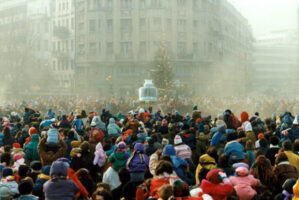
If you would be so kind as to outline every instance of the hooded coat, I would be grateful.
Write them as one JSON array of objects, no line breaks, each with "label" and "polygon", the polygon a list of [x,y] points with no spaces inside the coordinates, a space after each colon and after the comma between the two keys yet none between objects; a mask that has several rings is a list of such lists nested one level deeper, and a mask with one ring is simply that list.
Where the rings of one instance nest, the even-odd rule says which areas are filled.
[{"label": "hooded coat", "polygon": [[96,123],[96,127],[100,129],[104,132],[106,131],[106,124],[101,120],[100,116],[94,116],[91,123],[94,123],[92,122]]},{"label": "hooded coat", "polygon": [[183,181],[185,178],[184,172],[182,168],[182,167],[187,166],[187,162],[184,160],[176,156],[176,152],[173,145],[166,145],[164,149],[163,150],[163,155],[167,155],[170,156],[173,166],[174,170],[180,179],[181,178]]},{"label": "hooded coat", "polygon": [[110,155],[112,156],[110,156],[108,161],[111,163],[112,163],[112,168],[116,171],[117,171],[121,168],[126,166],[127,158],[128,160],[128,155],[126,153],[122,152],[115,151],[115,152]]},{"label": "hooded coat", "polygon": [[201,171],[203,167],[204,168],[208,170],[210,170],[214,168],[216,168],[217,164],[214,158],[207,154],[205,154],[201,156],[199,160],[199,163],[196,169],[195,177],[196,181],[196,184],[200,184],[199,175]]},{"label": "hooded coat", "polygon": [[119,137],[121,134],[121,130],[117,124],[116,126],[115,120],[114,118],[110,118],[109,120],[108,131],[108,135],[114,137]]},{"label": "hooded coat", "polygon": [[39,160],[38,146],[39,140],[39,136],[37,134],[33,134],[31,137],[31,141],[26,145],[24,150],[25,154],[25,159],[30,161]]},{"label": "hooded coat", "polygon": [[94,157],[93,163],[94,165],[98,165],[99,167],[103,167],[105,165],[107,158],[107,156],[103,149],[103,147],[101,143],[100,142],[96,145],[96,149],[94,153],[95,156]]},{"label": "hooded coat", "polygon": [[149,166],[149,158],[145,153],[144,145],[140,143],[136,143],[134,147],[134,151],[130,158],[129,158],[127,162],[127,166],[128,170],[132,173],[138,172],[142,172],[146,171],[146,170]]}]

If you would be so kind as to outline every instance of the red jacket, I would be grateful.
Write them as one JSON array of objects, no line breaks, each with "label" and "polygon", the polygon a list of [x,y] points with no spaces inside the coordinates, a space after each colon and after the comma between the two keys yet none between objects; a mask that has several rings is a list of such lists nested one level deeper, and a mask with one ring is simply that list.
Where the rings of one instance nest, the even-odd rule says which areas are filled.
[{"label": "red jacket", "polygon": [[161,178],[157,177],[153,179],[152,179],[150,187],[150,193],[152,198],[159,198],[158,191],[159,188],[165,184],[170,184],[171,186],[174,181],[180,179],[177,177],[173,177],[173,176],[171,177],[165,177]]},{"label": "red jacket", "polygon": [[88,197],[88,192],[84,186],[82,184],[76,175],[74,170],[73,169],[69,167],[68,170],[68,176],[70,180],[74,181],[76,185],[80,188],[79,192],[76,194],[76,198],[77,200],[80,196],[87,197]]},{"label": "red jacket", "polygon": [[229,195],[233,192],[233,186],[230,184],[215,184],[211,182],[204,179],[201,184],[200,188],[202,189],[204,194],[209,194],[213,199],[214,200],[226,200]]}]

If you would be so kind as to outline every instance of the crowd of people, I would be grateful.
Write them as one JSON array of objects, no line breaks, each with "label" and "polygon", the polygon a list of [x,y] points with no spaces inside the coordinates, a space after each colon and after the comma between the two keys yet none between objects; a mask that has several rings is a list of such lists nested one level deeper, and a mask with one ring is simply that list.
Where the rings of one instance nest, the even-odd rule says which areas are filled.
[{"label": "crowd of people", "polygon": [[[250,112],[243,111],[237,114],[233,112],[239,99],[231,102],[224,100],[232,109],[220,109],[226,106],[215,99],[202,98],[198,107],[190,100],[177,101],[165,98],[160,100],[160,109],[156,110],[149,106],[145,108],[132,101],[117,100],[107,101],[99,101],[92,98],[78,99],[38,98],[29,102],[10,101],[1,107],[0,142],[0,200],[13,199],[27,200],[31,199],[66,200],[70,199],[99,200],[122,199],[129,200],[133,199],[140,200],[154,199],[167,200],[171,199],[212,200],[240,199],[245,200],[267,199],[284,200],[299,199],[299,116],[285,110],[294,108],[293,104],[282,100],[278,101],[254,101],[244,100],[242,105],[237,108],[251,106]],[[261,106],[267,103],[277,108],[269,109]],[[268,118],[264,117],[263,111],[268,114]]]}]

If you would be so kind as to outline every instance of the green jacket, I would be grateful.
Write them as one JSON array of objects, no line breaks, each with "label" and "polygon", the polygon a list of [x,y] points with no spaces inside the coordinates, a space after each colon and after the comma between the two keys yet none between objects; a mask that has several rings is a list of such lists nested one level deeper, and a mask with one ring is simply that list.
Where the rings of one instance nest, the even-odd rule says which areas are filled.
[{"label": "green jacket", "polygon": [[127,159],[128,157],[125,153],[121,152],[114,152],[114,154],[113,152],[109,158],[109,162],[112,163],[112,168],[116,171],[117,171],[121,168],[126,166]]},{"label": "green jacket", "polygon": [[39,136],[36,134],[35,134],[31,136],[31,141],[26,145],[24,150],[25,154],[25,159],[29,160],[30,161],[39,160],[39,155],[37,149],[37,148],[39,141]]}]

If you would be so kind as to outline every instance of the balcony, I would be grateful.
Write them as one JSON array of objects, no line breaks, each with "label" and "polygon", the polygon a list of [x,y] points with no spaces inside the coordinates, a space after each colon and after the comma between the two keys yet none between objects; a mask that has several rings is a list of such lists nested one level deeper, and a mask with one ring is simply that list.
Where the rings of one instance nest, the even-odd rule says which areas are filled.
[{"label": "balcony", "polygon": [[71,52],[69,51],[52,51],[52,56],[58,59],[69,59],[71,55],[70,56]]},{"label": "balcony", "polygon": [[54,36],[59,38],[61,39],[65,39],[69,37],[70,33],[69,29],[67,27],[61,26],[55,26],[53,32],[54,32]]}]

